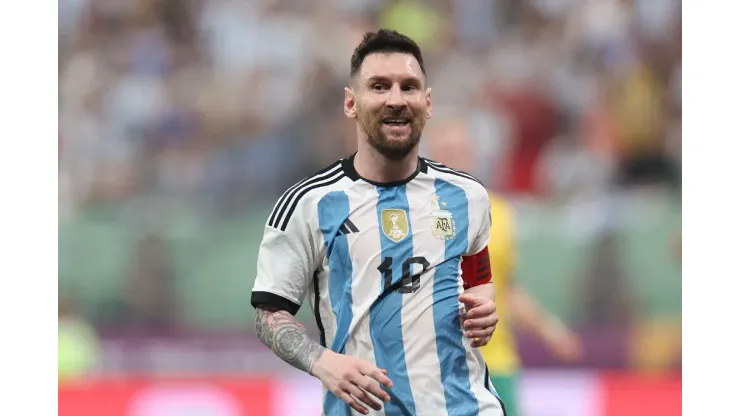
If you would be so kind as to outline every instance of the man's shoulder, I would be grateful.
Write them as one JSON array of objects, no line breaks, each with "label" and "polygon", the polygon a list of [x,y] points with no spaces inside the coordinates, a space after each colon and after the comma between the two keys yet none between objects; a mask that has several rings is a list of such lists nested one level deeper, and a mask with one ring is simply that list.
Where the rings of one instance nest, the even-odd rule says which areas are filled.
[{"label": "man's shoulder", "polygon": [[426,166],[426,173],[430,175],[451,183],[465,190],[473,199],[487,202],[489,199],[489,192],[478,178],[464,171],[448,167],[443,164],[427,158],[422,158]]},{"label": "man's shoulder", "polygon": [[298,218],[306,219],[324,196],[331,192],[343,189],[353,182],[347,175],[344,168],[345,159],[339,159],[333,163],[305,177],[287,189],[278,199],[268,219],[267,226],[285,231],[288,224]]}]

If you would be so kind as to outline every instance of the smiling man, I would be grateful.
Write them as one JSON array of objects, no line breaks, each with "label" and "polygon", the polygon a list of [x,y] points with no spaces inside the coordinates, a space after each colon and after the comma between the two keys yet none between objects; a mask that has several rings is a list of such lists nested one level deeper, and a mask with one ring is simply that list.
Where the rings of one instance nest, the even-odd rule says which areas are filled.
[{"label": "smiling man", "polygon": [[[324,386],[324,415],[372,414],[381,415],[419,415],[500,416],[506,413],[491,384],[479,347],[488,343],[498,321],[487,247],[491,222],[488,193],[474,177],[418,156],[421,134],[432,113],[431,90],[427,87],[423,59],[418,46],[410,39],[394,31],[383,30],[367,34],[352,56],[349,86],[345,90],[344,113],[357,124],[358,152],[295,184],[278,200],[267,222],[258,258],[258,270],[251,301],[256,310],[256,329],[261,341],[286,362],[320,379]],[[293,316],[307,296],[320,330],[320,341],[313,341]]]}]

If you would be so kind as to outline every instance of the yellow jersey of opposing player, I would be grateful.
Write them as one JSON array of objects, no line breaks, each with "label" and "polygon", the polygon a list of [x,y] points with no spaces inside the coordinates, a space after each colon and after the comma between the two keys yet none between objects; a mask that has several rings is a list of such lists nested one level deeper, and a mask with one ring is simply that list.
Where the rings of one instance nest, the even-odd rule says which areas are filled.
[{"label": "yellow jersey of opposing player", "polygon": [[508,313],[508,293],[516,262],[516,249],[514,227],[514,213],[512,207],[503,199],[489,192],[491,207],[491,233],[488,247],[489,251],[492,275],[496,293],[496,302],[500,320],[492,337],[488,344],[480,349],[491,374],[511,374],[517,372],[520,366],[520,360],[516,350],[515,340],[511,328]]}]

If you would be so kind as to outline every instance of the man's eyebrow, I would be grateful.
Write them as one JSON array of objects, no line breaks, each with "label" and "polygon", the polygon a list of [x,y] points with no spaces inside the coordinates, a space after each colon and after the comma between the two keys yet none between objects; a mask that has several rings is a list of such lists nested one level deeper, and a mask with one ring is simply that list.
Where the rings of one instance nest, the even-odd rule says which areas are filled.
[{"label": "man's eyebrow", "polygon": [[[420,85],[424,82],[416,76],[406,76],[401,78],[401,83],[410,84]],[[367,79],[366,83],[370,84],[377,82],[389,82],[390,78],[386,76],[379,75],[375,75]]]}]

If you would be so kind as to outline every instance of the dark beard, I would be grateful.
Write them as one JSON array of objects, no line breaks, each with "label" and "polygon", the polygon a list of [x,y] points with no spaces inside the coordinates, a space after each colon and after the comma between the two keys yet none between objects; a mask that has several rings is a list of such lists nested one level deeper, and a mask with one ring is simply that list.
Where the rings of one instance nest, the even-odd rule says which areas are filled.
[{"label": "dark beard", "polygon": [[360,116],[359,119],[361,126],[368,136],[368,143],[381,154],[391,160],[402,160],[419,144],[425,121],[410,117],[411,131],[408,140],[401,142],[388,140],[387,136],[381,131],[382,122],[367,116]]}]

